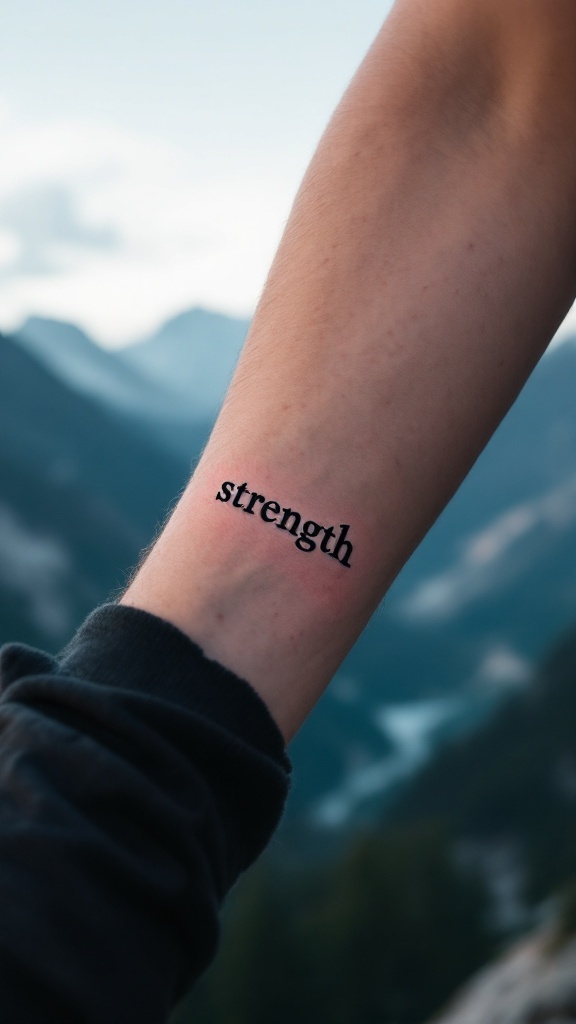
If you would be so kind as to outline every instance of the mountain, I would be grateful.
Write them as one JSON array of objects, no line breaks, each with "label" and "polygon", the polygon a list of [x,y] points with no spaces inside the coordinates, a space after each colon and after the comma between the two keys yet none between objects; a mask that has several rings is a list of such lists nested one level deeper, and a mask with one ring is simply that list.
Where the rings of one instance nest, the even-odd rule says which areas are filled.
[{"label": "mountain", "polygon": [[167,321],[158,331],[143,339],[120,349],[117,354],[126,365],[169,390],[184,408],[192,408],[197,417],[212,420],[222,401],[249,326],[247,321],[196,308],[182,313]]},{"label": "mountain", "polygon": [[24,347],[48,368],[53,371],[76,390],[111,405],[120,410],[153,418],[173,413],[173,395],[116,357],[112,351],[106,350],[96,343],[83,331],[71,323],[31,315],[11,337]]},{"label": "mountain", "polygon": [[[85,395],[76,392],[29,354],[20,341],[0,336],[0,643],[16,639],[54,651],[60,648],[92,608],[120,589],[144,547],[150,543],[189,476],[189,459],[178,459],[159,439],[141,431],[138,420],[130,420]],[[314,779],[304,779],[302,799],[307,800],[310,791],[319,792],[346,773],[349,762],[360,752],[368,760],[384,756],[390,745],[359,708],[350,712],[335,702],[316,718],[309,735],[310,751],[308,759]],[[188,432],[190,451],[196,456],[205,437],[199,426]]]},{"label": "mountain", "polygon": [[576,626],[555,646],[524,693],[509,697],[489,721],[471,735],[450,740],[439,749],[428,765],[398,791],[385,816],[385,823],[404,825],[425,819],[441,821],[467,863],[485,875],[487,884],[493,890],[502,866],[508,874],[508,912],[513,886],[517,923],[523,925],[540,902],[576,877]]},{"label": "mountain", "polygon": [[[392,586],[385,600],[344,662],[328,692],[294,741],[293,750],[299,770],[291,804],[294,813],[305,811],[332,826],[343,824],[387,798],[397,782],[424,763],[439,743],[476,726],[508,691],[526,686],[546,648],[572,620],[576,606],[576,426],[572,381],[576,378],[576,345],[572,340],[549,352],[541,361],[516,402],[461,487]],[[244,322],[194,308],[172,319],[155,334],[118,351],[102,353],[84,336],[62,331],[63,345],[59,350],[60,326],[31,318],[27,330],[63,381],[93,388],[93,396],[154,445],[166,446],[189,467],[198,458],[233,370],[248,324]],[[357,742],[337,748],[346,720],[355,721]],[[160,415],[153,397],[170,393],[171,419]],[[30,350],[24,327],[17,339]],[[127,393],[144,397],[129,405]],[[117,378],[119,391],[106,382]]]},{"label": "mountain", "polygon": [[[231,985],[225,963],[213,986],[221,1000],[237,1007],[243,993],[248,1003],[237,1020],[277,1019],[304,1006],[312,1019],[355,1019],[333,979],[339,979],[357,1008],[364,995],[370,1018],[413,1024],[440,1005],[501,943],[531,927],[576,884],[576,581],[576,417],[573,394],[576,371],[576,345],[567,343],[544,358],[468,478],[404,570],[292,746],[296,782],[288,815],[272,852],[283,862],[276,884],[257,873],[232,940],[240,954]],[[66,359],[48,369],[22,340],[0,337],[0,642],[17,639],[56,651],[90,610],[120,587],[183,485],[209,431],[210,419],[172,422],[186,437],[184,457],[154,423],[107,396],[105,377],[92,395],[64,380]],[[573,952],[545,954],[538,938],[534,955],[525,944],[499,962],[446,1012],[446,1024],[570,1019],[573,1014]],[[247,969],[269,979],[268,1004],[256,1012],[244,980]],[[221,1024],[210,1008],[191,1019]],[[312,863],[312,873],[300,876],[297,858]],[[296,964],[289,985],[282,988],[287,963]],[[542,655],[563,630],[563,636],[541,665]],[[323,849],[334,855],[332,864],[319,864]],[[122,360],[108,353],[110,373]],[[351,851],[343,849],[359,824]],[[226,356],[231,374],[233,345]]]},{"label": "mountain", "polygon": [[149,541],[168,506],[187,478],[187,465],[123,417],[69,388],[14,340],[0,336],[0,614],[1,640],[18,639],[55,649],[68,638],[69,632],[112,588],[117,587]]},{"label": "mountain", "polygon": [[576,1004],[576,938],[557,948],[550,948],[551,937],[549,928],[539,930],[507,950],[504,956],[480,972],[450,1001],[449,1007],[433,1018],[433,1024],[574,1024]]},{"label": "mountain", "polygon": [[386,599],[340,668],[349,690],[374,721],[379,721],[393,746],[393,760],[354,769],[317,805],[316,814],[328,823],[345,822],[368,802],[372,806],[386,797],[405,765],[422,763],[386,724],[386,712],[397,710],[405,718],[408,740],[415,729],[430,751],[439,742],[479,721],[504,694],[527,686],[537,665],[557,636],[570,625],[576,614],[576,412],[573,383],[576,378],[576,344],[569,342],[547,353],[461,487],[392,586]]},{"label": "mountain", "polygon": [[117,355],[115,351],[105,350],[75,325],[42,317],[29,317],[12,337],[22,347],[76,391],[113,410],[129,426],[136,426],[140,434],[149,436],[153,446],[160,442],[190,466],[192,459],[200,450],[209,433],[210,423],[205,421],[204,402],[197,405],[188,398],[179,398],[169,386],[164,386],[160,378],[156,379]]},{"label": "mountain", "polygon": [[197,990],[175,1011],[170,1024],[259,1024],[271,1020],[415,1024],[432,1018],[438,1024],[570,1024],[575,1020],[576,992],[576,624],[546,658],[526,691],[512,696],[476,732],[444,745],[397,793],[380,820],[351,829],[328,845],[321,830],[285,823],[267,853],[231,895],[221,953]]},{"label": "mountain", "polygon": [[575,1019],[576,999],[576,625],[552,650],[526,692],[510,698],[497,715],[473,736],[448,744],[396,797],[396,804],[381,828],[407,827],[423,820],[440,822],[451,838],[457,864],[481,876],[492,903],[489,921],[502,933],[517,937],[489,966],[482,968],[434,1019],[435,1024],[524,1024],[529,1021],[541,1024],[568,1024]]}]

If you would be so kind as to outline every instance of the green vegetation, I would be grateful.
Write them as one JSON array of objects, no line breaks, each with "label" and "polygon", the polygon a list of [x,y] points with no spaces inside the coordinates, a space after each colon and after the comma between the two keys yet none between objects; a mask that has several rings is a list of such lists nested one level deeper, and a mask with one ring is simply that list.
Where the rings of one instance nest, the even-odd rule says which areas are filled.
[{"label": "green vegetation", "polygon": [[227,911],[221,952],[210,971],[174,1015],[170,1024],[334,1024],[422,1024],[441,1008],[463,981],[499,950],[507,934],[490,928],[493,899],[481,880],[490,881],[476,868],[464,872],[456,852],[465,843],[481,850],[492,843],[511,842],[520,852],[525,883],[522,895],[528,910],[556,893],[561,897],[556,946],[576,932],[576,630],[555,649],[530,690],[508,700],[499,713],[475,734],[448,746],[405,788],[381,825],[354,837],[312,865],[294,857],[294,825],[288,842],[279,842],[237,887]]},{"label": "green vegetation", "polygon": [[358,836],[342,856],[330,865],[288,872],[271,856],[245,878],[237,890],[227,918],[222,950],[211,971],[173,1017],[173,1024],[300,1024],[351,1024],[421,1024],[492,951],[494,943],[484,924],[486,898],[478,882],[464,875],[453,863],[446,835],[436,826],[420,826]]},{"label": "green vegetation", "polygon": [[525,897],[530,905],[542,900],[576,876],[576,630],[565,637],[549,657],[531,688],[524,694],[508,701],[497,716],[475,735],[446,746],[404,792],[392,813],[392,819],[400,823],[420,820],[424,816],[432,816],[442,820],[453,839],[511,841],[521,850],[527,879]]}]

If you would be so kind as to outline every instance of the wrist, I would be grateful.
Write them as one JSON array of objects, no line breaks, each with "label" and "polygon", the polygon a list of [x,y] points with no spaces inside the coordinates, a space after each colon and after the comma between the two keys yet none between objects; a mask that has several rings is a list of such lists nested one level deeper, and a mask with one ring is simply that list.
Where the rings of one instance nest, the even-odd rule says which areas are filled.
[{"label": "wrist", "polygon": [[[172,620],[211,657],[249,682],[264,700],[287,740],[294,734],[356,639],[381,596],[378,587],[368,608],[367,575],[373,571],[366,551],[365,534],[357,512],[347,508],[348,518],[336,511],[329,520],[326,515],[327,503],[323,495],[315,501],[294,481],[288,486],[286,474],[251,462],[250,472],[201,462],[157,543],[120,601]],[[255,502],[254,494],[267,498],[267,502]],[[231,494],[227,501],[218,500],[218,495]],[[241,493],[241,484],[251,485]]]}]

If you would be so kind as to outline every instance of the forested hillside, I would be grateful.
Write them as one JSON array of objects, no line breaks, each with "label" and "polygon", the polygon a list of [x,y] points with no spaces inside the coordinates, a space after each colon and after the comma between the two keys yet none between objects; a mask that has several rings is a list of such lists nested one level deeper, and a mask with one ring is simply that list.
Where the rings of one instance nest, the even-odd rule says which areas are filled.
[{"label": "forested hillside", "polygon": [[378,825],[352,833],[342,842],[323,848],[314,832],[278,839],[265,858],[239,885],[226,916],[225,938],[221,954],[196,994],[183,1004],[170,1024],[287,1024],[294,1020],[340,1024],[421,1024],[444,1005],[463,981],[520,935],[545,921],[559,944],[576,928],[576,626],[548,657],[529,690],[514,697],[475,734],[445,746],[397,797],[395,805]]}]

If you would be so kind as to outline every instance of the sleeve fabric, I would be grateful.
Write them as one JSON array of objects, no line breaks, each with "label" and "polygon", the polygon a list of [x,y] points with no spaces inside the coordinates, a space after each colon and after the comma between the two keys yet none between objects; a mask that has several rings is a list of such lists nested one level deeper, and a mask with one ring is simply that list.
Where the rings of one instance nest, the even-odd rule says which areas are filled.
[{"label": "sleeve fabric", "polygon": [[22,643],[5,644],[0,650],[0,1001],[2,1019],[19,1024],[162,1024],[213,957],[218,943],[220,903],[234,882],[266,846],[282,815],[291,769],[281,734],[260,696],[244,681],[214,660],[176,626],[147,611],[108,602],[95,609],[56,658]]}]

